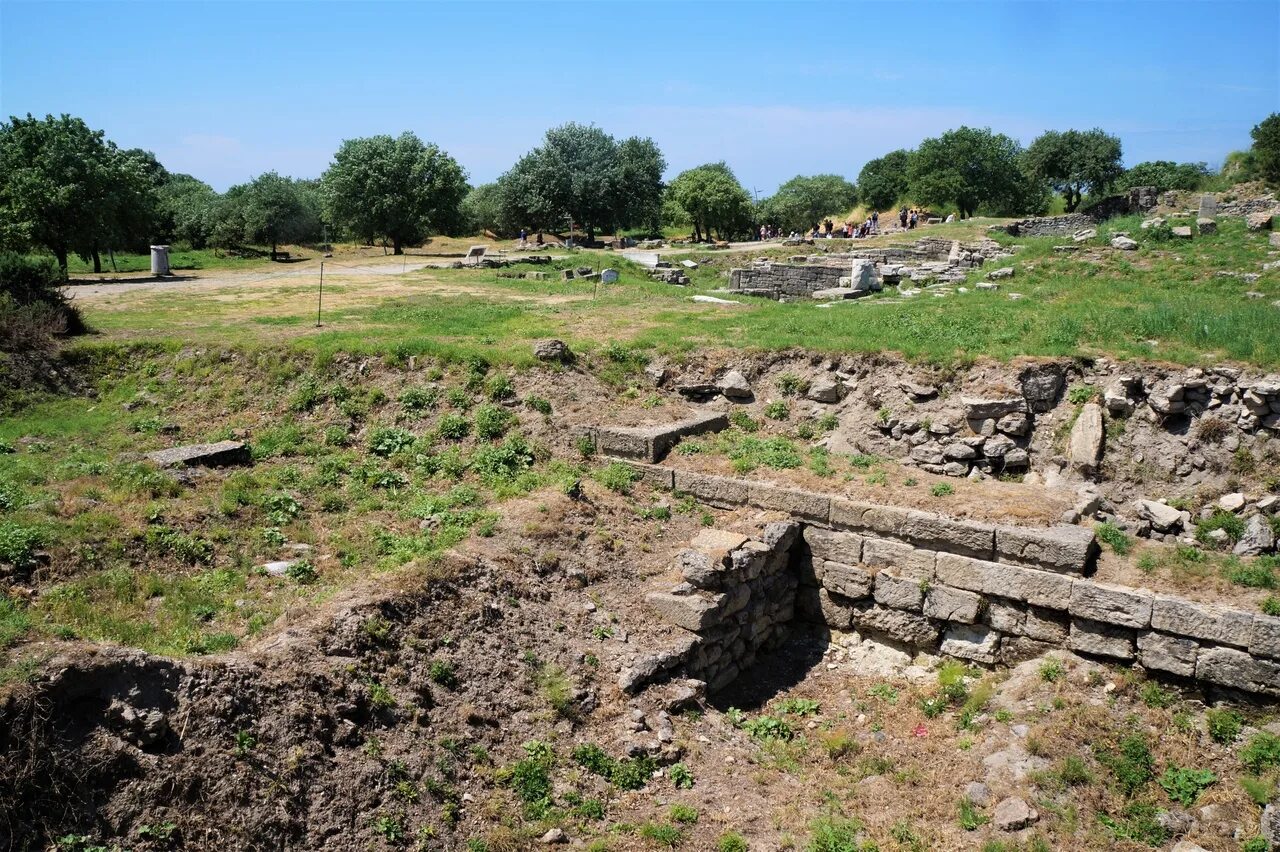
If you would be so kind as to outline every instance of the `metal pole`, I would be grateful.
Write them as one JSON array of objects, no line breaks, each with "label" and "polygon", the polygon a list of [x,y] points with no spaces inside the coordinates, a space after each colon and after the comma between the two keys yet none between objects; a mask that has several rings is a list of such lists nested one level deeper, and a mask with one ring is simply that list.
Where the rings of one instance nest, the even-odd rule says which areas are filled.
[{"label": "metal pole", "polygon": [[324,261],[322,260],[320,264],[320,277],[317,310],[317,317],[316,328],[321,327],[321,314],[323,294]]}]

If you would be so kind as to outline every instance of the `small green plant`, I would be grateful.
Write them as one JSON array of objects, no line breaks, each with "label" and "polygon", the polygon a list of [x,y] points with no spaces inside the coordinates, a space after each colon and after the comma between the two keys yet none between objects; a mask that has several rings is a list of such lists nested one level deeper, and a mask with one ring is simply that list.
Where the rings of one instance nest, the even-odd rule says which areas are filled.
[{"label": "small green plant", "polygon": [[498,771],[496,780],[512,789],[523,804],[526,819],[543,819],[552,807],[552,788],[551,772],[555,763],[555,757],[551,746],[537,739],[523,744],[526,757],[512,765]]},{"label": "small green plant", "polygon": [[1227,559],[1222,566],[1221,571],[1224,577],[1233,584],[1251,588],[1263,588],[1270,589],[1280,587],[1280,578],[1277,577],[1276,568],[1280,566],[1280,557],[1270,556],[1262,556],[1247,562],[1232,556]]},{"label": "small green plant", "polygon": [[495,375],[488,380],[485,385],[485,392],[489,399],[493,401],[499,401],[515,397],[515,390],[510,378],[505,375]]},{"label": "small green plant", "polygon": [[1099,525],[1095,530],[1097,538],[1109,546],[1117,555],[1125,555],[1132,549],[1132,540],[1123,530],[1108,522]]},{"label": "small green plant", "polygon": [[763,410],[764,415],[770,419],[781,421],[787,419],[790,414],[790,407],[786,402],[779,400],[768,403]]},{"label": "small green plant", "polygon": [[372,706],[378,709],[387,709],[394,708],[397,703],[389,688],[385,685],[371,678],[366,684],[369,694],[369,699]]},{"label": "small green plant", "polygon": [[1264,614],[1275,617],[1280,617],[1280,596],[1272,594],[1266,597],[1260,604],[1260,609]]},{"label": "small green plant", "polygon": [[1225,533],[1229,542],[1235,543],[1243,536],[1245,529],[1245,523],[1243,519],[1232,513],[1218,509],[1210,517],[1199,522],[1196,528],[1196,539],[1203,544],[1211,546],[1214,542],[1209,534],[1220,529]]},{"label": "small green plant", "polygon": [[436,387],[407,388],[399,397],[399,402],[406,412],[417,413],[434,409],[440,400],[441,394],[440,389]]},{"label": "small green plant", "polygon": [[1251,738],[1246,746],[1240,753],[1240,758],[1245,767],[1255,775],[1259,775],[1273,767],[1280,766],[1280,735],[1273,734],[1264,731],[1256,734]]},{"label": "small green plant", "polygon": [[680,762],[672,765],[669,771],[669,775],[675,787],[679,789],[688,789],[694,787],[694,777],[692,773],[684,763]]},{"label": "small green plant", "polygon": [[868,694],[885,702],[891,705],[895,705],[899,699],[899,694],[898,690],[888,683],[879,683],[868,689]]},{"label": "small green plant", "polygon": [[595,454],[596,450],[596,444],[592,437],[588,435],[580,435],[576,441],[576,447],[580,455],[584,458],[589,458]]},{"label": "small green plant", "polygon": [[1148,681],[1142,685],[1140,692],[1141,701],[1149,707],[1160,709],[1172,706],[1178,699],[1177,694],[1164,688],[1158,683],[1154,681]]},{"label": "small green plant", "polygon": [[593,475],[595,479],[611,491],[622,494],[629,493],[632,485],[638,478],[638,473],[630,466],[621,462],[613,462],[596,470]]},{"label": "small green plant", "polygon": [[[749,852],[749,847],[746,840],[742,835],[735,831],[730,831],[720,836],[717,841],[716,846],[716,852]],[[1262,852],[1266,852],[1265,848]]]},{"label": "small green plant", "polygon": [[1097,753],[1098,760],[1110,769],[1114,775],[1118,786],[1125,795],[1131,797],[1148,784],[1154,777],[1154,761],[1147,738],[1140,733],[1134,733],[1120,740],[1115,747],[1102,749]]},{"label": "small green plant", "polygon": [[300,585],[308,585],[314,582],[318,579],[318,573],[314,565],[310,560],[305,559],[301,559],[290,564],[286,570],[286,576],[291,580]]},{"label": "small green plant", "polygon": [[1191,807],[1199,797],[1202,791],[1216,783],[1217,777],[1214,773],[1206,769],[1197,769],[1171,766],[1159,777],[1158,782],[1170,798],[1185,807]]},{"label": "small green plant", "polygon": [[178,828],[177,824],[170,821],[156,824],[144,824],[138,827],[137,834],[140,838],[151,839],[167,844],[174,838]]},{"label": "small green plant", "polygon": [[980,813],[974,803],[969,798],[965,797],[959,800],[959,825],[966,831],[974,831],[989,821],[989,817]]},{"label": "small green plant", "polygon": [[474,424],[477,437],[487,440],[495,440],[503,436],[517,420],[516,416],[504,408],[491,404],[485,404],[478,408],[474,416]]},{"label": "small green plant", "polygon": [[742,728],[753,738],[762,741],[778,740],[787,741],[792,740],[795,734],[793,728],[783,719],[765,714],[748,720],[742,724]]},{"label": "small green plant", "polygon": [[1070,403],[1078,405],[1084,404],[1092,401],[1096,399],[1098,395],[1098,390],[1093,387],[1085,385],[1078,385],[1073,387],[1069,390],[1067,396]]},{"label": "small green plant", "polygon": [[648,822],[640,826],[639,835],[643,838],[659,845],[674,848],[678,846],[683,839],[684,833],[678,826]]},{"label": "small green plant", "polygon": [[930,489],[930,494],[934,497],[940,498],[954,494],[954,489],[949,483],[942,482],[934,484]]},{"label": "small green plant", "polygon": [[835,414],[827,413],[820,416],[816,421],[816,426],[819,430],[828,432],[837,429],[839,422]]},{"label": "small green plant", "polygon": [[1244,841],[1241,846],[1241,852],[1267,852],[1271,847],[1270,842],[1265,838],[1261,836],[1255,836]]},{"label": "small green plant", "polygon": [[1050,658],[1041,663],[1039,670],[1039,674],[1042,680],[1050,683],[1054,683],[1062,679],[1066,673],[1065,667],[1061,661],[1057,659]]},{"label": "small green plant", "polygon": [[691,825],[696,824],[699,818],[699,812],[694,808],[681,804],[673,804],[670,808],[668,814],[668,818],[671,822],[675,823]]},{"label": "small green plant", "polygon": [[375,817],[371,824],[374,831],[390,843],[397,844],[405,838],[405,827],[399,818],[386,814],[382,814]]},{"label": "small green plant", "polygon": [[[834,814],[820,816],[810,823],[811,838],[805,852],[858,852],[866,847],[862,845],[861,834],[864,827],[862,822],[855,818],[849,818]],[[898,842],[909,842],[914,836],[905,841],[893,835]]]},{"label": "small green plant", "polygon": [[1093,777],[1084,759],[1076,755],[1067,755],[1059,764],[1056,771],[1056,775],[1065,786],[1083,786],[1093,783]]},{"label": "small green plant", "polygon": [[388,457],[412,447],[417,439],[413,434],[405,430],[396,428],[379,428],[372,431],[369,438],[369,448],[372,453],[379,456]]},{"label": "small green plant", "polygon": [[437,659],[430,662],[428,669],[428,677],[434,683],[451,690],[456,688],[459,681],[455,670],[451,662]]},{"label": "small green plant", "polygon": [[808,716],[817,715],[820,710],[820,703],[812,699],[798,698],[788,698],[775,705],[779,713],[798,716]]},{"label": "small green plant", "polygon": [[236,732],[234,740],[234,750],[236,757],[241,758],[248,756],[257,744],[257,739],[250,731],[241,729]]},{"label": "small green plant", "polygon": [[469,434],[471,427],[470,421],[461,414],[451,412],[444,415],[437,424],[436,431],[440,437],[449,440],[461,440]]},{"label": "small green plant", "polygon": [[780,375],[777,380],[777,386],[780,392],[785,396],[797,396],[806,393],[810,387],[810,383],[806,380],[795,374],[788,372]]},{"label": "small green plant", "polygon": [[753,433],[758,430],[760,424],[742,409],[736,409],[730,413],[729,418],[731,425],[739,429],[744,432]]},{"label": "small green plant", "polygon": [[1269,780],[1250,776],[1245,776],[1240,779],[1240,786],[1252,800],[1260,807],[1265,807],[1270,801],[1273,795],[1274,785]]},{"label": "small green plant", "polygon": [[1168,837],[1168,831],[1160,824],[1156,807],[1148,803],[1134,802],[1123,809],[1118,818],[1104,813],[1098,816],[1099,822],[1117,839],[1134,841],[1158,848],[1164,845]]},{"label": "small green plant", "polygon": [[552,405],[549,400],[533,395],[525,397],[524,403],[526,407],[545,416],[550,416],[552,413]]}]

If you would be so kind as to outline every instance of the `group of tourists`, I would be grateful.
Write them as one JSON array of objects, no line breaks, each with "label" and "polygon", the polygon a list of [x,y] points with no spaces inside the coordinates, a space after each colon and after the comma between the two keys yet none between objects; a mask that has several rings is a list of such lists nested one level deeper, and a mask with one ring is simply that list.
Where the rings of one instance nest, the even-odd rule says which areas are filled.
[{"label": "group of tourists", "polygon": [[919,211],[913,208],[909,210],[905,207],[902,207],[899,212],[899,220],[902,229],[906,230],[916,228],[919,222]]}]

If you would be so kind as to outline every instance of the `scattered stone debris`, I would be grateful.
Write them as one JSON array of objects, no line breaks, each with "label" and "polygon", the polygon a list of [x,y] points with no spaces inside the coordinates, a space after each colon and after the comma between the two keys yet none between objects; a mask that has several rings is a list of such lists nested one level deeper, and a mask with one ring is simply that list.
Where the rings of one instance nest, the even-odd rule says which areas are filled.
[{"label": "scattered stone debris", "polygon": [[1112,247],[1119,250],[1128,251],[1138,250],[1139,244],[1134,240],[1127,236],[1118,235],[1113,237],[1110,243]]}]

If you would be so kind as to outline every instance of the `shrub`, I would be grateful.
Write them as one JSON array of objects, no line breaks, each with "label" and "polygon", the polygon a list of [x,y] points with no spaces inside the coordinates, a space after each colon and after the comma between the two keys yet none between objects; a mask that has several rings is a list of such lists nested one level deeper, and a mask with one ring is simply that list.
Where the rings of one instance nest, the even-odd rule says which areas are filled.
[{"label": "shrub", "polygon": [[930,494],[935,497],[942,497],[954,494],[954,488],[948,483],[943,482],[933,485],[930,489]]},{"label": "shrub", "polygon": [[7,563],[22,571],[34,567],[36,560],[36,553],[43,543],[43,535],[38,529],[13,522],[0,523],[0,563]]},{"label": "shrub", "polygon": [[1208,536],[1212,532],[1220,529],[1225,532],[1229,541],[1233,543],[1238,541],[1244,534],[1245,526],[1244,520],[1232,513],[1217,509],[1210,517],[1197,523],[1196,539],[1204,544],[1213,544],[1213,540]]},{"label": "shrub", "polygon": [[980,813],[974,804],[968,797],[959,800],[959,824],[966,831],[974,831],[989,821],[988,817]]},{"label": "shrub", "polygon": [[515,397],[515,390],[509,377],[505,375],[498,375],[490,378],[485,385],[485,392],[489,399],[493,401],[499,401]]},{"label": "shrub", "polygon": [[304,559],[293,563],[286,570],[286,575],[293,581],[302,585],[306,585],[315,581],[318,576],[316,569],[310,561]]},{"label": "shrub", "polygon": [[87,330],[80,313],[63,295],[60,288],[65,282],[65,276],[52,260],[28,257],[10,252],[0,253],[0,351],[14,351],[43,346],[52,336],[81,334]]},{"label": "shrub", "polygon": [[671,779],[676,788],[683,789],[688,789],[694,787],[694,777],[692,773],[682,761],[671,766],[669,773]]},{"label": "shrub", "polygon": [[1259,732],[1253,736],[1240,754],[1241,761],[1254,775],[1259,775],[1272,767],[1280,766],[1280,736],[1266,732]]},{"label": "shrub", "polygon": [[1098,397],[1098,390],[1093,387],[1085,385],[1078,385],[1073,387],[1069,390],[1067,396],[1070,403],[1079,405],[1093,401]]},{"label": "shrub", "polygon": [[717,841],[716,852],[749,852],[749,847],[742,835],[734,831],[730,831],[720,837]]},{"label": "shrub", "polygon": [[698,821],[699,813],[696,809],[682,804],[673,804],[669,810],[668,817],[671,822],[683,824],[694,824]]},{"label": "shrub", "polygon": [[1214,416],[1209,416],[1198,420],[1196,431],[1197,438],[1202,442],[1209,444],[1219,444],[1229,436],[1231,431],[1230,425],[1224,419]]},{"label": "shrub", "polygon": [[744,722],[741,727],[753,738],[762,741],[775,740],[788,741],[794,738],[794,730],[786,721],[780,718],[766,714]]},{"label": "shrub", "polygon": [[370,452],[379,456],[388,457],[409,448],[414,445],[416,438],[413,434],[405,430],[396,428],[377,428],[370,433],[369,442]]},{"label": "shrub", "polygon": [[442,416],[437,426],[437,434],[441,437],[448,440],[460,440],[466,437],[471,428],[470,422],[464,416],[454,413],[449,413]]},{"label": "shrub", "polygon": [[763,412],[766,417],[775,420],[784,420],[788,418],[790,413],[790,409],[787,403],[779,400],[767,404],[764,408]]},{"label": "shrub", "polygon": [[1126,533],[1115,525],[1108,522],[1098,526],[1095,530],[1098,539],[1110,546],[1113,551],[1119,555],[1126,555],[1132,547],[1132,541]]},{"label": "shrub", "polygon": [[1236,741],[1243,727],[1243,717],[1236,711],[1224,708],[1213,708],[1206,711],[1206,718],[1208,733],[1214,741],[1224,745],[1230,745]]},{"label": "shrub", "polygon": [[477,437],[489,440],[500,438],[517,420],[516,416],[502,407],[490,404],[486,404],[479,407],[474,416],[475,429]]},{"label": "shrub", "polygon": [[753,433],[757,431],[759,427],[759,423],[755,420],[742,409],[734,409],[729,416],[729,420],[732,425],[744,432]]},{"label": "shrub", "polygon": [[1260,609],[1264,614],[1275,617],[1280,617],[1280,597],[1273,595],[1268,595],[1260,605]]},{"label": "shrub", "polygon": [[399,397],[400,404],[407,412],[418,413],[436,408],[441,397],[441,390],[436,387],[407,388]]},{"label": "shrub", "polygon": [[549,400],[534,395],[530,395],[525,398],[524,403],[526,407],[549,417],[552,413],[552,405]]}]

